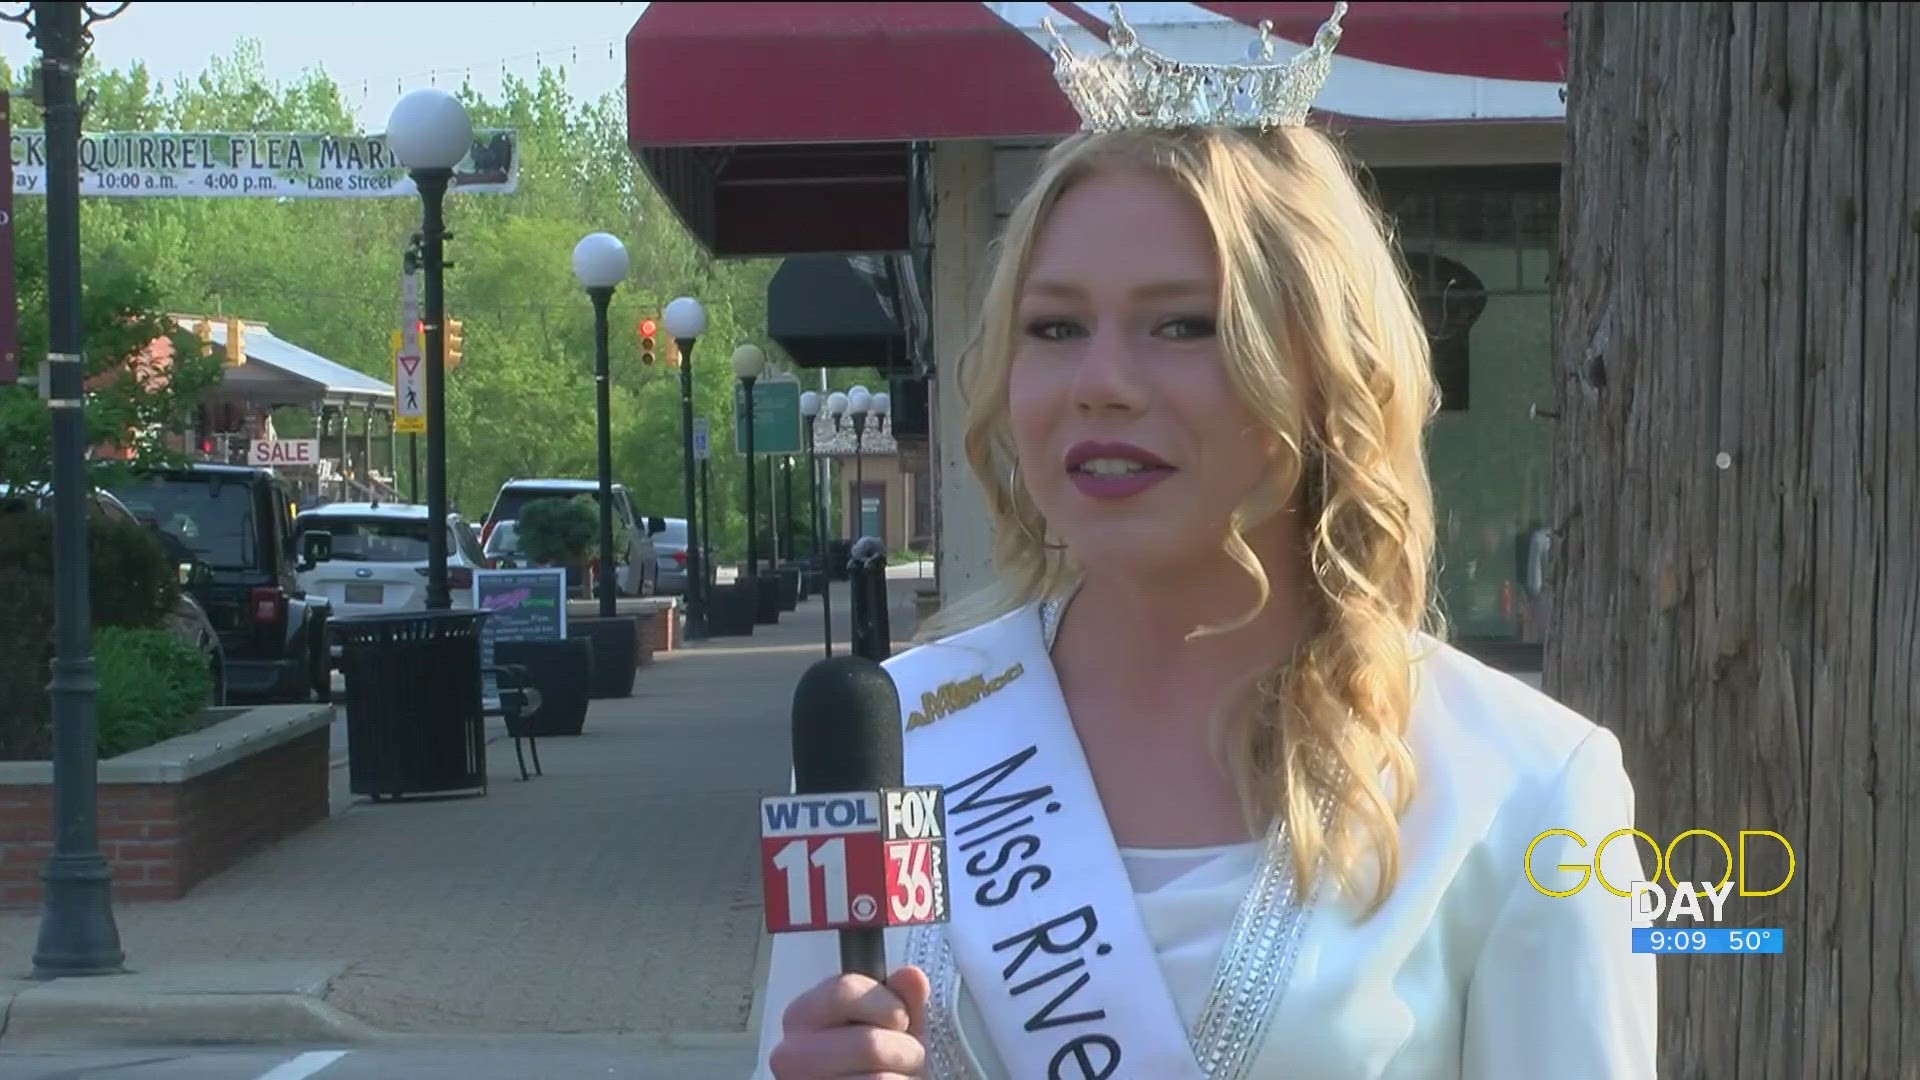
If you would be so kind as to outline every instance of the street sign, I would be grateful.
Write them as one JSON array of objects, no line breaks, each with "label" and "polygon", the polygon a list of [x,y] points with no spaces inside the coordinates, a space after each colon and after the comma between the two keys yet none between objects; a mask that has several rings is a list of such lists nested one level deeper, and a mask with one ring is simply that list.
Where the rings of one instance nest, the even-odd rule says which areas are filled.
[{"label": "street sign", "polygon": [[708,420],[704,417],[694,418],[694,425],[692,435],[692,440],[695,460],[704,461],[710,458],[710,432]]},{"label": "street sign", "polygon": [[[755,456],[799,454],[804,450],[799,405],[801,390],[798,378],[790,374],[780,374],[757,379],[754,388],[753,422],[754,450]],[[735,453],[745,454],[745,425],[739,421],[745,416],[744,385],[736,379],[735,384]]]},{"label": "street sign", "polygon": [[426,434],[425,404],[426,392],[423,361],[417,353],[402,352],[396,355],[394,385],[396,412],[393,430],[399,434]]}]

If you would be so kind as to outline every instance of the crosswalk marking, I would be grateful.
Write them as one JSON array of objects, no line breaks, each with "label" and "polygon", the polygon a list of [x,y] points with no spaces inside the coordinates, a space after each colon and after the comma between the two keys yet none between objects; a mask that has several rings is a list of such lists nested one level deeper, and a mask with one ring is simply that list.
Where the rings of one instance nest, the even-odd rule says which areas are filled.
[{"label": "crosswalk marking", "polygon": [[307,1052],[281,1064],[261,1075],[257,1080],[307,1080],[347,1055],[347,1050]]}]

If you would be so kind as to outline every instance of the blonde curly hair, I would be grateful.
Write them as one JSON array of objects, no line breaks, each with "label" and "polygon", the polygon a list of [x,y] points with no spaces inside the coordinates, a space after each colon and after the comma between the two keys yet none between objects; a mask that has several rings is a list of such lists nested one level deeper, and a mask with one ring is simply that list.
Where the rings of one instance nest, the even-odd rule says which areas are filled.
[{"label": "blonde curly hair", "polygon": [[[1399,819],[1414,795],[1415,771],[1406,733],[1413,704],[1419,631],[1440,632],[1429,598],[1435,519],[1422,438],[1438,406],[1426,334],[1384,222],[1359,188],[1350,165],[1328,136],[1298,126],[1258,135],[1215,129],[1082,134],[1055,146],[1006,226],[975,339],[961,362],[965,454],[993,517],[995,586],[937,613],[919,636],[938,638],[1044,599],[1070,594],[1079,574],[1069,552],[1045,545],[1046,525],[1025,493],[1009,486],[1013,449],[1008,422],[1008,377],[1017,339],[1015,320],[1022,279],[1047,214],[1070,185],[1105,169],[1150,169],[1196,201],[1208,223],[1221,269],[1220,330],[1223,360],[1240,399],[1283,445],[1271,477],[1233,516],[1226,551],[1252,578],[1254,600],[1244,618],[1227,627],[1196,628],[1195,634],[1226,632],[1254,619],[1270,597],[1268,577],[1243,534],[1288,506],[1302,516],[1313,595],[1303,599],[1314,620],[1302,647],[1259,675],[1250,694],[1220,719],[1239,795],[1252,823],[1283,814],[1293,837],[1296,881],[1304,891],[1324,855],[1339,886],[1357,888],[1362,853],[1373,853],[1371,911],[1384,901],[1399,876]],[[1334,808],[1331,827],[1324,827],[1318,805],[1325,798]]]}]

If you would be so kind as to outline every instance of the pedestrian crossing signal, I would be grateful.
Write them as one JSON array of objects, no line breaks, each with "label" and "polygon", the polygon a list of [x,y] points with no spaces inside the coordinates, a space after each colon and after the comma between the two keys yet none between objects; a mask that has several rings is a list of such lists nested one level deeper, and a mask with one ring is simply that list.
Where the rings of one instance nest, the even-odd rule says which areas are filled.
[{"label": "pedestrian crossing signal", "polygon": [[656,341],[657,323],[653,318],[643,318],[638,325],[642,364],[651,365],[656,362]]}]

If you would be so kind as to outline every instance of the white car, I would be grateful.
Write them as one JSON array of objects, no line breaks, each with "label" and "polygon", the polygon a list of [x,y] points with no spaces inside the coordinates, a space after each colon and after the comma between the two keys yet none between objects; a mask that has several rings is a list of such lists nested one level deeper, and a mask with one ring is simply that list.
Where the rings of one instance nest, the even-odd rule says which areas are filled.
[{"label": "white car", "polygon": [[[428,573],[429,520],[427,507],[412,504],[332,503],[306,509],[296,516],[294,544],[303,555],[298,583],[309,594],[330,600],[335,617],[425,610]],[[488,566],[470,527],[456,514],[449,514],[441,527],[446,530],[448,579],[453,608],[471,608],[473,572]],[[325,532],[331,539],[329,558],[307,562],[308,534]]]}]

